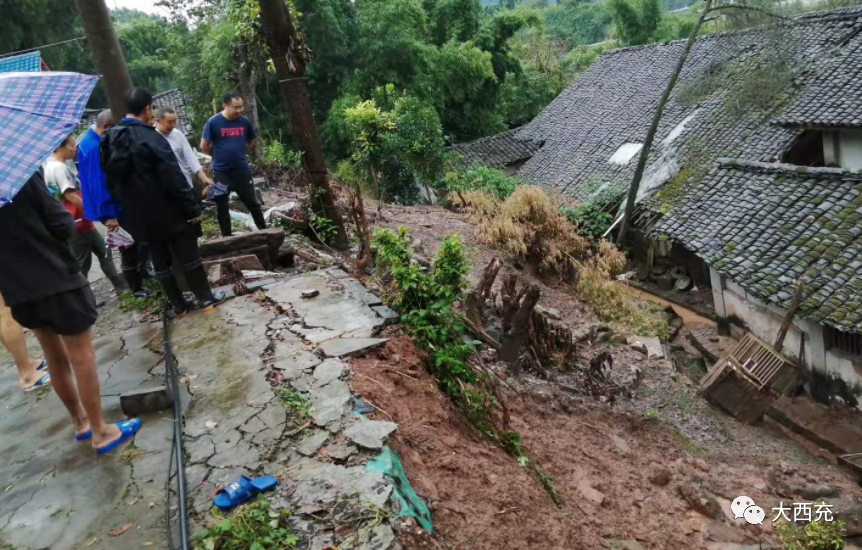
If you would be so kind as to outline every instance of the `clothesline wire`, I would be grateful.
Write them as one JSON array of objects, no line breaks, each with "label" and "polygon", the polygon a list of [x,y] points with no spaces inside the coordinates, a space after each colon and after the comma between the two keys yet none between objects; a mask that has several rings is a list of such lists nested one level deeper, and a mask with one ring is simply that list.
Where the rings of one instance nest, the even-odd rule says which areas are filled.
[{"label": "clothesline wire", "polygon": [[24,53],[26,53],[46,48],[64,44],[77,41],[86,39],[86,36],[82,36],[80,37],[74,38],[54,43],[38,46],[33,47],[21,50],[8,53],[0,54],[0,58],[2,58]]}]

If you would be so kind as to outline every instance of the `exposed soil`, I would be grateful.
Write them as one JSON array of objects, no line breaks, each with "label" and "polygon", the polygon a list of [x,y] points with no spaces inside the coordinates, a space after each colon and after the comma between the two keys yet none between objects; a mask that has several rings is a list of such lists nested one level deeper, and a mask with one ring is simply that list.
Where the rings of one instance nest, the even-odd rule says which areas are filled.
[{"label": "exposed soil", "polygon": [[[647,358],[624,344],[588,341],[578,349],[578,363],[586,363],[599,352],[608,351],[614,356],[614,371],[641,371],[631,399],[618,399],[613,407],[567,389],[570,373],[525,374],[509,379],[504,395],[512,417],[512,427],[520,433],[537,464],[555,479],[554,485],[564,498],[559,510],[533,474],[491,442],[480,438],[440,391],[423,366],[423,354],[395,327],[390,327],[388,345],[352,363],[354,389],[381,410],[376,417],[397,422],[400,428],[391,440],[416,491],[429,501],[435,525],[434,536],[423,535],[407,521],[398,538],[404,547],[535,549],[602,548],[700,549],[716,543],[777,543],[771,525],[772,507],[789,498],[778,494],[769,477],[786,476],[835,487],[845,499],[862,496],[862,491],[850,474],[811,452],[771,422],[747,427],[712,406],[699,395],[696,385],[706,368],[681,334],[676,343],[664,348],[668,358]],[[493,256],[504,261],[503,273],[514,270],[523,278],[542,285],[541,305],[559,310],[565,323],[573,329],[595,326],[599,321],[568,285],[532,277],[510,257],[479,241],[474,225],[466,216],[437,207],[402,207],[388,205],[370,221],[377,227],[408,226],[417,253],[432,259],[443,237],[457,233],[468,247],[472,268],[469,278],[474,282]],[[741,494],[750,497],[767,512],[762,528],[732,518],[729,502]],[[694,510],[681,492],[701,485],[723,510],[710,518]],[[650,478],[665,468],[670,480],[665,486],[651,482]],[[506,376],[505,367],[494,363],[490,352],[491,367]]]},{"label": "exposed soil", "polygon": [[[386,346],[352,362],[352,388],[380,410],[374,416],[400,424],[389,444],[399,453],[414,489],[430,502],[436,535],[420,537],[412,526],[402,529],[400,540],[408,549],[423,546],[458,549],[609,548],[617,541],[640,544],[642,548],[667,549],[707,548],[707,541],[774,542],[768,511],[783,499],[774,493],[767,480],[771,472],[785,472],[838,487],[845,496],[862,494],[847,473],[819,460],[784,438],[776,427],[751,428],[727,435],[728,444],[701,448],[680,437],[673,427],[622,407],[613,409],[586,398],[568,395],[549,384],[518,383],[520,396],[510,391],[505,392],[514,428],[521,433],[537,464],[553,477],[564,502],[559,510],[534,475],[489,441],[479,438],[422,367],[423,354],[394,327]],[[699,479],[728,512],[731,499],[747,494],[768,512],[763,529],[745,524],[733,526],[723,515],[711,520],[693,511],[679,490]],[[665,487],[650,482],[650,476],[666,468],[671,480]],[[755,448],[750,445],[750,436],[766,440]]]}]

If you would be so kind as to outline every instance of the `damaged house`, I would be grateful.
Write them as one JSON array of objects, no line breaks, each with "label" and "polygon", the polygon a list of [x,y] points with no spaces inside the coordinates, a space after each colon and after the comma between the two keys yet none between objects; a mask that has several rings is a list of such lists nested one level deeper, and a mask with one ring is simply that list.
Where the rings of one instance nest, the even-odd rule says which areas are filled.
[{"label": "damaged house", "polygon": [[[716,313],[768,342],[773,342],[794,294],[797,279],[804,283],[801,302],[782,352],[802,367],[803,378],[815,398],[841,398],[858,407],[862,401],[862,89],[862,6],[803,15],[795,23],[760,27],[733,33],[717,33],[698,38],[665,110],[638,197],[633,223],[648,262],[667,257],[685,265],[698,287],[711,287]],[[616,207],[627,189],[655,108],[685,44],[681,41],[612,50],[605,53],[533,121],[515,130],[452,148],[467,160],[500,167],[530,182],[577,201],[604,201]]]}]

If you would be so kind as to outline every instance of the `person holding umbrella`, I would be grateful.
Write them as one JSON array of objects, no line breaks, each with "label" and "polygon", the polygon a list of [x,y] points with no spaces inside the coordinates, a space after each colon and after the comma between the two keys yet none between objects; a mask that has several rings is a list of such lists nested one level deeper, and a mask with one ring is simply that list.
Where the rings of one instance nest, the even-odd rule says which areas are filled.
[{"label": "person holding umbrella", "polygon": [[4,98],[0,111],[0,146],[4,151],[4,161],[0,166],[0,290],[16,322],[33,331],[45,353],[52,385],[70,415],[76,440],[89,439],[97,453],[108,452],[136,433],[142,424],[138,418],[110,425],[104,422],[91,328],[97,317],[95,298],[67,243],[76,231],[73,217],[48,191],[38,167],[77,125],[87,99],[98,78],[70,73],[0,73],[0,97]]},{"label": "person holding umbrella", "polygon": [[173,273],[172,251],[184,271],[186,281],[199,301],[201,309],[209,309],[227,299],[224,291],[213,294],[199,253],[196,232],[200,223],[201,210],[169,144],[150,124],[154,116],[152,95],[145,88],[133,88],[126,93],[127,116],[111,128],[103,139],[100,148],[102,167],[105,172],[108,189],[123,207],[129,232],[135,240],[146,243],[157,279],[178,315],[184,314],[192,308],[186,301]]}]

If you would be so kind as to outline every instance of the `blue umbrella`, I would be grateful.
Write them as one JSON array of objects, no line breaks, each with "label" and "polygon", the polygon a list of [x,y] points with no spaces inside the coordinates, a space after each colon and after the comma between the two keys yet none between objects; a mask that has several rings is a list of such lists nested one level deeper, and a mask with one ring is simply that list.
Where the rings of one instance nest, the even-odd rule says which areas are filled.
[{"label": "blue umbrella", "polygon": [[0,74],[0,208],[8,203],[38,169],[41,164],[66,137],[78,126],[86,103],[99,77],[74,73],[52,72],[14,72]]}]

